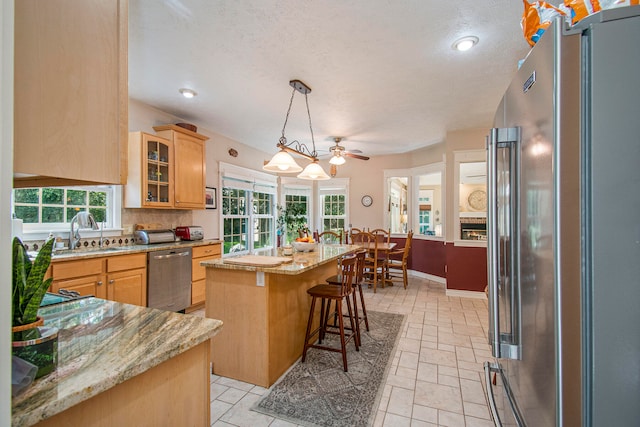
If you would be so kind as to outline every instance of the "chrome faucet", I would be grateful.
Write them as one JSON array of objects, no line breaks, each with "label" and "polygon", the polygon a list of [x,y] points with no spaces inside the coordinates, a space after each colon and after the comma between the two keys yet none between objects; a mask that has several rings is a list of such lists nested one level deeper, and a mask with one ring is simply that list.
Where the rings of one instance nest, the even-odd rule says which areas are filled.
[{"label": "chrome faucet", "polygon": [[[99,228],[97,223],[91,213],[85,211],[83,212],[79,212],[75,215],[71,221],[70,227],[69,248],[72,250],[76,248],[80,241],[79,228],[90,228],[94,230],[98,230]],[[74,226],[77,222],[77,228],[74,232]]]}]

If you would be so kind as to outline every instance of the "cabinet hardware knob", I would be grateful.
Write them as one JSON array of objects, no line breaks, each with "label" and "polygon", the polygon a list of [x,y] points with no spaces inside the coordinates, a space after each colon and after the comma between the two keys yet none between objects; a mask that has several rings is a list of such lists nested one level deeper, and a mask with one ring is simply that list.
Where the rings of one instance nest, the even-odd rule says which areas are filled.
[{"label": "cabinet hardware knob", "polygon": [[116,282],[114,281],[116,280],[112,279],[110,281],[109,279],[109,284],[112,284]]},{"label": "cabinet hardware knob", "polygon": [[103,282],[102,281],[98,281],[97,284],[99,286],[103,285]]}]

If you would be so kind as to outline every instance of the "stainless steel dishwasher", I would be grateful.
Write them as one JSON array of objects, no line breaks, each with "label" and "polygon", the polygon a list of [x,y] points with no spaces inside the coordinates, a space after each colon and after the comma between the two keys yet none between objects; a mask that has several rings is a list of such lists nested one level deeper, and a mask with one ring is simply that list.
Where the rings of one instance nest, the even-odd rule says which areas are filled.
[{"label": "stainless steel dishwasher", "polygon": [[182,248],[159,251],[148,252],[148,306],[151,307],[175,312],[182,311],[191,305],[191,266],[192,252],[191,248]]}]

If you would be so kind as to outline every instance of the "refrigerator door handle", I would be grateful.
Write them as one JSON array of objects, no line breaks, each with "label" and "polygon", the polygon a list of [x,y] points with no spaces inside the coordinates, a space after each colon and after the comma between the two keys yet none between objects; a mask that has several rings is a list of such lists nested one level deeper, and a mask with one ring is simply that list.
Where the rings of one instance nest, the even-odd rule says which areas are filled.
[{"label": "refrigerator door handle", "polygon": [[487,253],[488,259],[488,286],[489,332],[488,336],[492,351],[492,355],[497,358],[500,358],[500,344],[499,340],[500,336],[498,304],[498,279],[497,275],[499,270],[498,241],[499,237],[497,231],[497,202],[496,204],[497,174],[496,166],[497,158],[497,142],[498,128],[493,128],[487,140],[488,180],[488,198],[489,202],[487,207],[488,225]]},{"label": "refrigerator door handle", "polygon": [[[487,141],[488,159],[488,252],[489,320],[489,343],[492,348],[492,355],[497,358],[520,359],[519,318],[519,280],[516,261],[518,232],[517,231],[517,199],[519,150],[520,129],[515,128],[493,128]],[[499,170],[499,165],[504,166],[505,158],[500,164],[499,151],[501,156],[506,149],[508,170]],[[505,235],[500,234],[500,224],[502,224]],[[504,319],[500,318],[501,309],[504,309]],[[508,183],[508,192],[501,188]],[[505,325],[506,330],[501,330],[501,324]],[[506,300],[501,302],[501,295]],[[505,206],[500,210],[501,203]],[[505,240],[509,247],[505,247]]]}]

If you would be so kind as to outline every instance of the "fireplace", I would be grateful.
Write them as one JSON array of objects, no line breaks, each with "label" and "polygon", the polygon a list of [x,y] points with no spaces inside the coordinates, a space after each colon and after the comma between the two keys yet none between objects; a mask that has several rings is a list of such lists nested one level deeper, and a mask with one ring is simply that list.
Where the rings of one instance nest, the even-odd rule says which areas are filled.
[{"label": "fireplace", "polygon": [[486,227],[486,218],[460,218],[460,238],[463,240],[487,240]]}]

